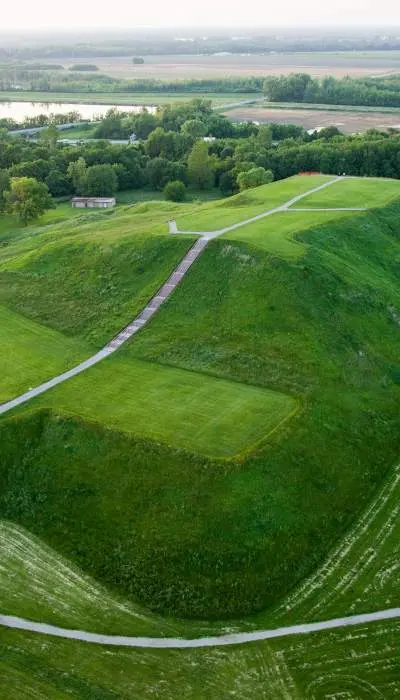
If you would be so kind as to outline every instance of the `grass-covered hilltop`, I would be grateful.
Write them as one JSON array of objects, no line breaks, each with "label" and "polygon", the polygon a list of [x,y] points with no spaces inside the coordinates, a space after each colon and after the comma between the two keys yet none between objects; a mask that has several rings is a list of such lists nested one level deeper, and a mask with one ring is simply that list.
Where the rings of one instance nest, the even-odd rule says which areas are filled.
[{"label": "grass-covered hilltop", "polygon": [[[154,201],[117,207],[114,211],[59,217],[47,214],[34,225],[0,231],[0,405],[92,356],[134,319],[159,290],[201,234],[209,236],[208,245],[152,319],[116,352],[86,371],[0,417],[0,613],[71,628],[111,634],[192,637],[315,621],[398,607],[400,403],[400,181],[386,179],[313,175],[295,176],[216,201],[184,203]],[[340,690],[350,698],[395,698],[400,691],[398,662],[399,622],[393,620],[354,628],[214,650],[114,650],[0,627],[0,696],[15,698],[182,698],[190,700],[335,697]],[[167,220],[175,220],[180,234],[169,234]]]}]

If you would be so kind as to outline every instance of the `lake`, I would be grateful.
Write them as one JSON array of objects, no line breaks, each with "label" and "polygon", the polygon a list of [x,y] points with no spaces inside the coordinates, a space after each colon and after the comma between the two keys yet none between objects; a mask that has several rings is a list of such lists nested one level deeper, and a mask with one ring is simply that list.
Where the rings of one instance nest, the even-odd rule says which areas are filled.
[{"label": "lake", "polygon": [[136,113],[145,108],[154,113],[155,106],[133,105],[110,105],[65,103],[46,103],[34,102],[8,101],[6,102],[0,102],[0,118],[9,118],[21,123],[28,117],[34,117],[43,114],[49,115],[53,113],[64,114],[73,111],[79,112],[82,118],[89,120],[103,117],[110,109],[115,108],[125,112],[131,112]]}]

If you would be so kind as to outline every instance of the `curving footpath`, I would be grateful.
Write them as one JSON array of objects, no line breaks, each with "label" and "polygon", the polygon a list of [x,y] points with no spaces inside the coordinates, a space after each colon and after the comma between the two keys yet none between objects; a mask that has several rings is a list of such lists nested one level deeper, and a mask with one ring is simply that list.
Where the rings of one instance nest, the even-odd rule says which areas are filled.
[{"label": "curving footpath", "polygon": [[400,618],[400,607],[376,612],[356,615],[311,623],[301,624],[273,629],[239,633],[234,633],[218,636],[193,639],[140,637],[109,635],[94,633],[78,630],[67,629],[47,624],[34,622],[18,617],[0,615],[0,625],[6,627],[67,639],[82,641],[93,644],[129,647],[175,649],[186,649],[237,645],[281,637],[305,634],[393,619]]},{"label": "curving footpath", "polygon": [[285,211],[294,204],[306,197],[336,183],[345,177],[339,176],[292,198],[287,202],[271,210],[224,228],[211,232],[179,232],[175,222],[170,222],[170,233],[191,233],[200,237],[186,254],[167,281],[150,301],[140,314],[102,349],[86,360],[69,370],[7,402],[0,405],[0,415],[4,414],[13,409],[46,392],[52,388],[81,373],[108,357],[137,332],[147,323],[169,297],[186,274],[194,262],[200,255],[207,245],[208,241],[218,237],[228,232],[247,225],[278,212]]}]

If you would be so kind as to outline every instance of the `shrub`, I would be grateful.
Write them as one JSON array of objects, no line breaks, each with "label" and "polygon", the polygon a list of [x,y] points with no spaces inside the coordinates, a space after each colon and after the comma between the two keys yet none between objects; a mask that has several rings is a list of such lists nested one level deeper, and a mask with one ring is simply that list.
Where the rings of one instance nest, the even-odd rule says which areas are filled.
[{"label": "shrub", "polygon": [[171,201],[180,202],[184,200],[186,195],[186,190],[185,186],[183,182],[179,180],[174,180],[176,181],[171,181],[166,184],[163,191],[166,199]]}]

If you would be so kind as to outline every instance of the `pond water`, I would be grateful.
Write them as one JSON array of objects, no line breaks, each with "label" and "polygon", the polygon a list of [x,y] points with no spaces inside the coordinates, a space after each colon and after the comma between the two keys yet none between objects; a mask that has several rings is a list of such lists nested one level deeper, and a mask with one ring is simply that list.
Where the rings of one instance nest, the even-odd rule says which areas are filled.
[{"label": "pond water", "polygon": [[44,114],[49,115],[53,113],[63,114],[75,111],[79,113],[83,119],[90,120],[97,117],[102,118],[110,108],[116,108],[124,112],[131,112],[136,113],[145,108],[149,111],[154,112],[155,106],[135,105],[110,105],[90,104],[68,103],[48,103],[34,102],[8,101],[6,102],[0,102],[0,118],[10,118],[17,122],[21,122],[28,117],[32,117]]}]

